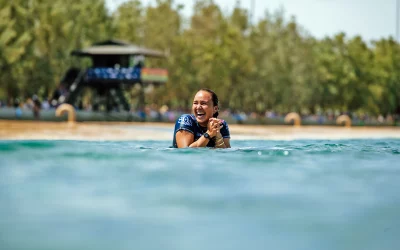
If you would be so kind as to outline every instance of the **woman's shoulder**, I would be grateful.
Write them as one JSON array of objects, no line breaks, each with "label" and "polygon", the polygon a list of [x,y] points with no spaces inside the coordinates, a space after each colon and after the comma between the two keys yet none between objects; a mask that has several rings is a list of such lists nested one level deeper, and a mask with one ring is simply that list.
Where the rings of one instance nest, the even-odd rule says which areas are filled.
[{"label": "woman's shoulder", "polygon": [[178,118],[177,123],[182,125],[191,126],[195,123],[192,123],[195,121],[195,117],[191,114],[183,114]]},{"label": "woman's shoulder", "polygon": [[192,114],[182,114],[182,116],[181,114],[179,118],[184,117],[188,117],[192,118],[193,117],[194,119],[194,115]]},{"label": "woman's shoulder", "polygon": [[228,123],[225,120],[221,119],[222,124],[223,126],[221,130],[221,134],[222,134],[224,138],[230,138],[230,135]]}]

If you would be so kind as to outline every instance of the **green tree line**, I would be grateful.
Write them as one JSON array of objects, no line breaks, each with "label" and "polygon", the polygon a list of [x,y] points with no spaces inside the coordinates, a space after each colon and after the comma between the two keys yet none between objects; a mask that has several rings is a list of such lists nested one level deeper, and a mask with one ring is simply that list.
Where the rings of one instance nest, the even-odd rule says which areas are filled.
[{"label": "green tree line", "polygon": [[108,10],[104,0],[0,0],[0,99],[25,98],[37,93],[42,98],[49,97],[67,68],[85,63],[70,56],[72,50],[88,46],[95,42],[112,38],[122,39],[139,45],[166,51],[169,55],[166,60],[161,60],[154,63],[169,69],[169,82],[148,94],[146,101],[160,105],[166,104],[172,108],[188,107],[196,90],[203,87],[211,88],[218,93],[222,107],[235,110],[263,112],[270,110],[281,112],[312,112],[330,110],[368,113],[373,115],[400,114],[400,46],[391,36],[375,41],[365,41],[359,36],[349,37],[342,33],[322,39],[316,39],[297,23],[295,18],[287,19],[282,11],[268,12],[258,22],[250,22],[249,12],[238,5],[229,13],[223,12],[220,7],[211,0],[196,1],[192,17],[185,17],[182,13],[182,7],[171,0],[158,0],[151,6],[144,6],[139,0],[131,0],[121,4],[113,13]]}]

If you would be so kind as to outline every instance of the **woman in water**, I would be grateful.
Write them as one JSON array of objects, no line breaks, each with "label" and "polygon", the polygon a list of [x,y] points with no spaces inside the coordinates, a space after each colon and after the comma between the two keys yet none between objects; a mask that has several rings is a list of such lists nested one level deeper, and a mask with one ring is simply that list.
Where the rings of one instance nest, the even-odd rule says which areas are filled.
[{"label": "woman in water", "polygon": [[230,148],[230,135],[228,125],[224,120],[218,119],[218,97],[211,89],[201,89],[196,94],[193,101],[192,110],[192,114],[184,114],[178,119],[175,125],[174,132],[173,147],[177,148],[194,147],[207,147],[226,148]]}]

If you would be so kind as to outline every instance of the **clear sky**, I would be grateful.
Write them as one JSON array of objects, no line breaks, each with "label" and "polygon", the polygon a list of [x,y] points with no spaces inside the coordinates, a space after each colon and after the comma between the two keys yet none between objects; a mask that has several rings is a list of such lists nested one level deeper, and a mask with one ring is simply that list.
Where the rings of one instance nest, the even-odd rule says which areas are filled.
[{"label": "clear sky", "polygon": [[[360,35],[366,40],[375,40],[383,37],[396,36],[396,0],[253,0],[254,4],[254,21],[262,17],[267,9],[272,12],[280,8],[284,9],[288,17],[292,15],[296,17],[298,23],[306,29],[309,33],[318,38],[321,38],[327,35],[330,36],[339,32],[343,31],[349,36]],[[238,0],[213,0],[220,6],[224,12],[228,12],[232,10]],[[176,4],[184,4],[185,8],[182,13],[187,16],[191,16],[193,4],[196,0],[175,0]],[[126,0],[106,0],[108,8],[112,11],[121,3]],[[251,9],[251,0],[241,0],[240,5],[244,8]],[[154,4],[156,0],[142,0],[143,5]]]}]

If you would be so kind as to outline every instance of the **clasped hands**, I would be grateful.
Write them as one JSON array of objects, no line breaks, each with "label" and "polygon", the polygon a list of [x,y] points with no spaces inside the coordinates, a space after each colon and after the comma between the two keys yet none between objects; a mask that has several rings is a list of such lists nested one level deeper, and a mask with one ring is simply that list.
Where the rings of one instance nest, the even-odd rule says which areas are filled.
[{"label": "clasped hands", "polygon": [[224,144],[222,136],[220,132],[220,129],[223,128],[222,120],[217,118],[210,118],[208,124],[208,128],[207,132],[210,136],[211,138],[215,137],[216,146],[220,146]]}]

